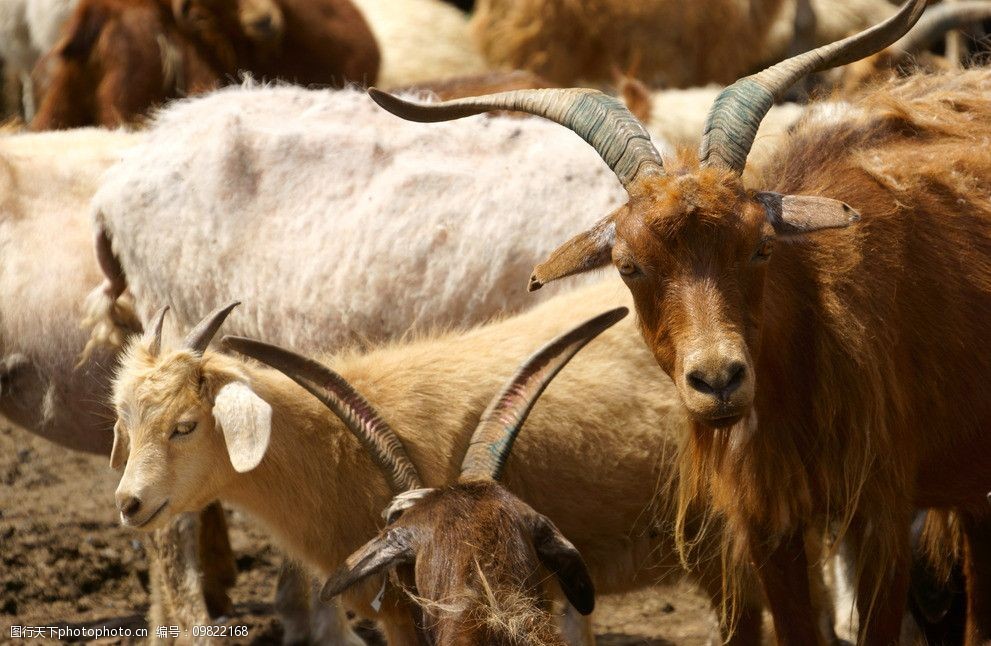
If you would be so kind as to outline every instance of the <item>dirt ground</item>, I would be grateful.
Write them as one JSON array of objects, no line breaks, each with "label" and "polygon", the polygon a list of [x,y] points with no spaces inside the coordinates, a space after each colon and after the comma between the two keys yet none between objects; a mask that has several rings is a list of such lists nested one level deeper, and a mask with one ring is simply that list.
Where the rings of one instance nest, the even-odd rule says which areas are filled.
[{"label": "dirt ground", "polygon": [[[145,615],[148,605],[146,561],[138,534],[117,525],[112,501],[117,475],[109,468],[107,459],[70,452],[0,421],[0,644],[44,643],[51,640],[11,639],[11,626],[42,627],[57,626],[146,628]],[[709,643],[714,620],[704,599],[686,585],[600,598],[595,615],[596,632],[602,646],[664,646],[671,644],[691,646]],[[253,644],[279,644],[282,630],[270,607],[280,556],[249,517],[230,511],[231,538],[241,575],[231,594],[237,610],[230,623],[248,626],[248,636],[230,643]],[[136,638],[104,638],[99,644],[129,644],[143,641]],[[364,631],[371,643],[379,642],[373,632]]]}]

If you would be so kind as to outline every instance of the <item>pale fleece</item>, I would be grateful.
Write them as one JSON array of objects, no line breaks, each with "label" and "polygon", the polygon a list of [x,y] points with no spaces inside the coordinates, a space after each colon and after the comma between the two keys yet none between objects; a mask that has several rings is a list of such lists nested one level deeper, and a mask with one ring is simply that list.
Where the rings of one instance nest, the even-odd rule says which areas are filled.
[{"label": "pale fleece", "polygon": [[232,88],[174,105],[157,116],[146,139],[109,172],[94,199],[97,223],[108,230],[144,322],[162,304],[171,304],[177,327],[186,328],[219,304],[243,299],[224,329],[304,350],[401,337],[408,332],[472,324],[535,304],[548,296],[525,292],[530,270],[560,243],[624,203],[625,195],[614,175],[586,143],[566,129],[542,119],[481,116],[439,124],[414,124],[384,112],[359,91],[315,91],[292,87]]},{"label": "pale fleece", "polygon": [[488,66],[468,34],[468,17],[458,9],[440,0],[352,0],[365,17],[379,45],[381,56],[381,64],[377,84],[385,88],[401,86],[464,75],[478,74],[487,70]]},{"label": "pale fleece", "polygon": [[101,275],[92,251],[92,226],[87,209],[102,172],[119,159],[123,151],[137,142],[139,135],[94,129],[0,136],[0,343],[0,362],[15,356],[26,357],[31,367],[17,373],[5,392],[0,392],[0,414],[35,433],[73,449],[105,454],[109,452],[112,422],[102,400],[108,393],[112,356],[105,354],[96,355],[78,370],[73,369],[88,336],[80,325],[86,293],[100,282]]}]

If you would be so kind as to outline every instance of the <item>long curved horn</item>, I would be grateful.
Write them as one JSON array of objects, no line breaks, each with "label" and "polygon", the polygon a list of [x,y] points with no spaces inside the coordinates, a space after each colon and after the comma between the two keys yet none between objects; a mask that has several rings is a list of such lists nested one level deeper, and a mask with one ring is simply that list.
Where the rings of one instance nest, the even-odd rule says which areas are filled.
[{"label": "long curved horn", "polygon": [[240,304],[239,300],[219,308],[210,313],[191,330],[184,341],[183,346],[188,349],[198,353],[203,353],[225,320],[233,309]]},{"label": "long curved horn", "polygon": [[520,368],[488,406],[473,434],[462,464],[460,480],[499,479],[516,437],[534,404],[551,381],[576,353],[594,338],[626,316],[629,310],[625,307],[620,307],[596,316],[555,339],[533,354]]},{"label": "long curved horn", "polygon": [[340,375],[318,362],[277,346],[247,338],[234,336],[224,336],[223,343],[228,347],[279,370],[313,395],[337,415],[371,455],[374,460],[385,473],[394,494],[422,487],[422,482],[400,439],[366,399],[361,395]]},{"label": "long curved horn", "polygon": [[525,112],[546,118],[572,130],[594,148],[628,190],[638,177],[663,174],[663,162],[644,127],[619,100],[596,90],[586,89],[554,89],[520,90],[427,104],[409,102],[371,87],[368,94],[382,108],[404,119],[420,122],[434,122],[458,119],[494,110],[509,110]]},{"label": "long curved horn", "polygon": [[703,165],[722,166],[741,174],[761,122],[775,101],[799,80],[808,74],[855,61],[880,51],[905,34],[916,22],[923,13],[927,0],[908,0],[897,13],[885,21],[858,34],[787,59],[756,74],[742,78],[723,90],[712,105],[706,124],[700,150],[700,159]]},{"label": "long curved horn", "polygon": [[991,0],[963,0],[957,3],[936,5],[927,10],[912,29],[904,36],[893,44],[889,49],[897,55],[904,56],[919,52],[928,47],[950,30],[957,29],[986,20],[991,19]]},{"label": "long curved horn", "polygon": [[164,321],[166,315],[170,308],[168,305],[163,305],[155,315],[153,319],[154,322],[148,338],[148,351],[151,356],[155,357],[160,353]]}]

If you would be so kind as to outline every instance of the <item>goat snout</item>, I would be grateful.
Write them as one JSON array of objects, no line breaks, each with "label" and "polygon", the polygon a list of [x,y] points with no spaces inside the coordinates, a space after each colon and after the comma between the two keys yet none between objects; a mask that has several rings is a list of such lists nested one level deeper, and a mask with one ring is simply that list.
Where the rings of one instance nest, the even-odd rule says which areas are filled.
[{"label": "goat snout", "polygon": [[735,423],[753,402],[754,388],[753,371],[744,348],[734,344],[716,342],[686,355],[682,364],[681,377],[676,380],[685,405],[695,419],[721,427]]},{"label": "goat snout", "polygon": [[728,401],[733,393],[737,391],[744,382],[746,375],[746,365],[741,361],[733,361],[713,367],[703,365],[689,370],[686,379],[688,384],[694,389],[702,394],[715,396],[722,401]]},{"label": "goat snout", "polygon": [[271,35],[274,31],[274,24],[270,15],[265,15],[253,21],[252,27],[259,35]]},{"label": "goat snout", "polygon": [[116,498],[117,507],[123,519],[129,519],[134,517],[142,510],[142,502],[138,497],[128,494],[122,494],[118,493]]}]

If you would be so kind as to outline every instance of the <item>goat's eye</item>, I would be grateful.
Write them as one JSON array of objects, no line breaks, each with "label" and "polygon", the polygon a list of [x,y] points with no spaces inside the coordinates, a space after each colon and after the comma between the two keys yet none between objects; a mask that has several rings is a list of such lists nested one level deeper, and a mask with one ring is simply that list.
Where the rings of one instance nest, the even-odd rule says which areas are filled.
[{"label": "goat's eye", "polygon": [[188,435],[194,431],[198,422],[193,421],[189,422],[177,423],[173,430],[171,437],[174,438]]},{"label": "goat's eye", "polygon": [[638,276],[642,273],[639,267],[633,261],[626,259],[618,260],[616,264],[619,273],[625,277],[634,277]]},{"label": "goat's eye", "polygon": [[759,242],[754,252],[752,259],[755,262],[762,262],[767,260],[770,256],[773,250],[773,242],[769,237]]}]

